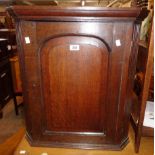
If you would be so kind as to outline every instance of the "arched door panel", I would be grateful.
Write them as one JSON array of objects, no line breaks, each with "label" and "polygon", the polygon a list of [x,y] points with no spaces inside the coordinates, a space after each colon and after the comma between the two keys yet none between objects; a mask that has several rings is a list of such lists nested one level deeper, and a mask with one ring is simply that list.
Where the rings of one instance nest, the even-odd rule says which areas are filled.
[{"label": "arched door panel", "polygon": [[105,110],[107,87],[108,65],[108,57],[109,53],[107,48],[104,43],[100,40],[92,37],[76,36],[65,36],[51,39],[45,43],[40,52],[41,81],[43,96],[43,107],[45,111],[44,125],[45,130],[49,132],[72,132],[76,133],[81,132],[90,133],[104,133],[106,125],[105,120]]}]

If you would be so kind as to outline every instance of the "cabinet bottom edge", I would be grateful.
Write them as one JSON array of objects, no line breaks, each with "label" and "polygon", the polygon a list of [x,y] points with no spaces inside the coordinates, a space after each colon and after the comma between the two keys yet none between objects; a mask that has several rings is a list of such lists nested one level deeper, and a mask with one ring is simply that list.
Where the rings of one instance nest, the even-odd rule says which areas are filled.
[{"label": "cabinet bottom edge", "polygon": [[29,144],[33,147],[46,147],[57,148],[78,149],[84,149],[101,150],[109,150],[118,151],[124,149],[127,144],[129,143],[129,139],[128,137],[123,140],[120,144],[97,144],[81,143],[69,143],[57,142],[45,141],[47,142],[43,141],[36,141],[32,140],[30,136],[26,135],[26,138]]}]

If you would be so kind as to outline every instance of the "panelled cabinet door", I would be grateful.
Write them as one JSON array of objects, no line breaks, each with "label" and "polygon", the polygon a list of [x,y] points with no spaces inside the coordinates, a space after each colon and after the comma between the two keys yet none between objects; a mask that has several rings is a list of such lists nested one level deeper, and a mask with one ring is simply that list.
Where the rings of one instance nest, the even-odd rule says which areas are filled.
[{"label": "panelled cabinet door", "polygon": [[45,113],[46,125],[45,129],[50,132],[62,132],[66,133],[71,132],[76,132],[76,134],[83,132],[85,132],[84,134],[98,134],[104,135],[105,129],[104,118],[105,120],[105,111],[107,79],[108,63],[108,58],[109,52],[107,48],[104,43],[100,40],[95,38],[90,37],[78,36],[64,36],[56,38],[50,40],[45,43],[40,52],[41,81],[42,86],[43,90],[43,104],[45,109]]},{"label": "panelled cabinet door", "polygon": [[132,44],[133,28],[135,20],[140,13],[140,9],[132,8],[134,9],[121,8],[117,9],[111,8],[77,8],[69,7],[65,8],[61,7],[34,6],[30,7],[15,6],[9,9],[11,14],[13,14],[16,21],[17,35],[22,75],[24,95],[27,137],[30,143],[35,146],[44,146],[92,149],[112,149],[118,150],[123,148],[128,142],[129,110],[128,98],[129,96],[128,86],[130,85],[130,78],[128,71],[132,70],[130,63],[133,55],[132,48]]}]

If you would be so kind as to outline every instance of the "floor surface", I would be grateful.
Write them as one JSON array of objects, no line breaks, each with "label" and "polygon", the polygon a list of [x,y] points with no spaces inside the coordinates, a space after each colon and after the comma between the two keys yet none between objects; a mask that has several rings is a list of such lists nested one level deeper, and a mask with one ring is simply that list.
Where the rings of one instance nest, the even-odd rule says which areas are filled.
[{"label": "floor surface", "polygon": [[[134,151],[134,134],[132,128],[130,128],[129,136],[130,140],[129,144],[121,151],[115,151],[95,150],[90,150],[70,149],[56,148],[36,147],[32,147],[30,146],[25,138],[24,120],[23,118],[22,111],[20,111],[20,115],[18,116],[15,115],[13,104],[11,102],[5,107],[4,111],[4,115],[3,119],[0,120],[0,155],[20,155],[20,151],[22,150],[26,151],[24,155],[137,155]],[[141,143],[140,150],[138,155],[153,155],[154,149],[153,137],[143,137],[141,141]]]},{"label": "floor surface", "polygon": [[[0,119],[0,144],[4,143],[7,139],[15,134],[20,128],[25,127],[24,119],[23,108],[24,107],[19,107],[19,115],[16,115],[15,112],[14,107],[13,100],[10,100],[3,109],[3,117],[4,118]],[[17,98],[18,103],[21,103],[22,102],[22,98]]]},{"label": "floor surface", "polygon": [[[132,129],[130,128],[129,136],[130,140],[129,144],[121,151],[114,151],[96,150],[89,150],[71,149],[55,148],[37,147],[31,147],[25,138],[25,135],[23,138],[16,151],[15,150],[15,155],[20,155],[20,151],[22,150],[26,151],[25,155],[137,155],[134,151],[134,134]],[[140,151],[139,151],[138,155],[153,155],[154,150],[153,137],[143,137],[141,141]]]}]

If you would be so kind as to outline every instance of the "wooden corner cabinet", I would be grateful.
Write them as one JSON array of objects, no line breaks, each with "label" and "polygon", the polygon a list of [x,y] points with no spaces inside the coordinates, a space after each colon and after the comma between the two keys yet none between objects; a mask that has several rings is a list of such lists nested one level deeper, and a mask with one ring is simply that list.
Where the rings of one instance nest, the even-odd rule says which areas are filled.
[{"label": "wooden corner cabinet", "polygon": [[131,87],[132,71],[134,68],[132,60],[134,56],[133,47],[133,41],[135,38],[135,21],[140,19],[140,9],[136,8],[119,8],[81,7],[67,7],[33,6],[14,6],[7,9],[13,16],[16,22],[17,36],[20,58],[23,84],[23,88],[26,116],[27,138],[31,145],[36,146],[68,147],[71,148],[96,149],[104,149],[121,150],[128,142],[128,131],[130,112],[130,99]]}]

